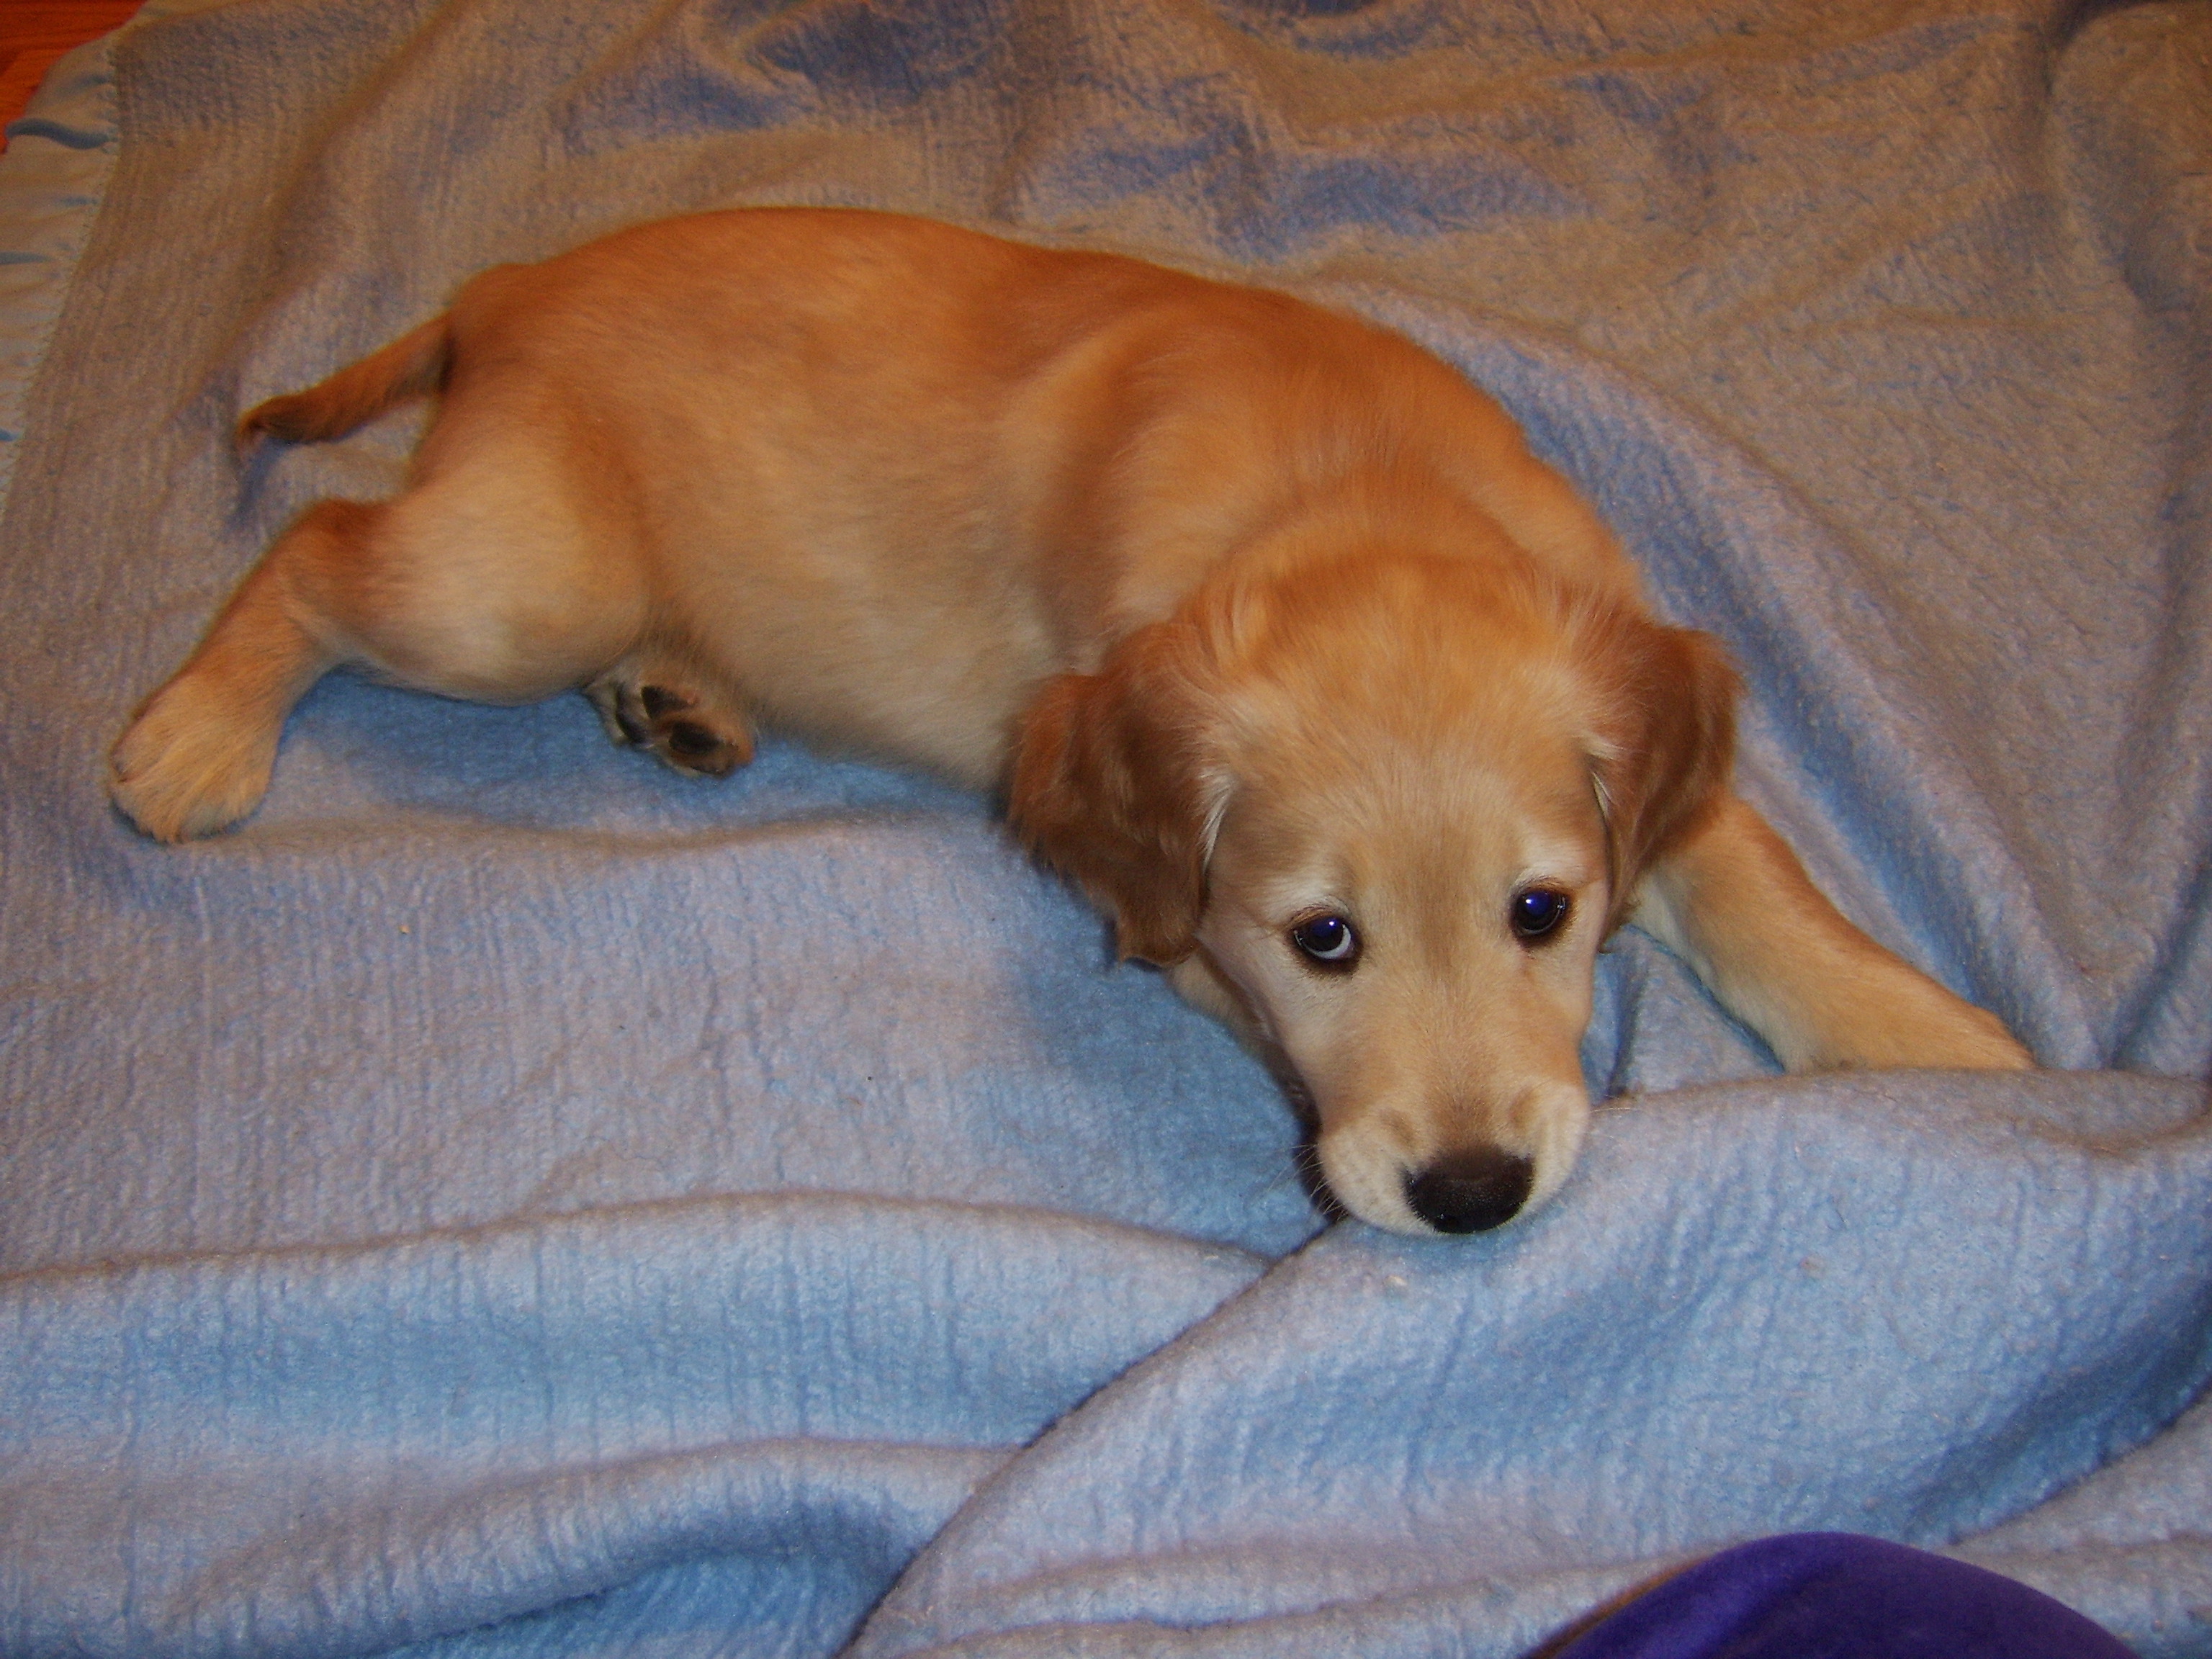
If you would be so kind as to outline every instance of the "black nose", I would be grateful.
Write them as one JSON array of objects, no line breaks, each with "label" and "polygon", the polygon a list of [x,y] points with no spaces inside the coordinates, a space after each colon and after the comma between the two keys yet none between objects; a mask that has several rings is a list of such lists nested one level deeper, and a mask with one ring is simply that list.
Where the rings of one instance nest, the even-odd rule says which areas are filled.
[{"label": "black nose", "polygon": [[1491,1230],[1510,1219],[1525,1203],[1534,1182],[1532,1161],[1493,1147],[1483,1147],[1446,1154],[1421,1171],[1406,1177],[1407,1199],[1416,1213],[1437,1231],[1449,1235]]}]

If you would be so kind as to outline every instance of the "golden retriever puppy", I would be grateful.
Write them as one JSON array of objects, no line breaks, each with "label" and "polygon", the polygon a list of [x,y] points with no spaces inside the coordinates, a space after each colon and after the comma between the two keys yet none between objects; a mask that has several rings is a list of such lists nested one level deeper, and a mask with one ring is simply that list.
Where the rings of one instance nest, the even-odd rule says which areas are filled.
[{"label": "golden retriever puppy", "polygon": [[315,505],[278,540],[113,750],[113,798],[148,834],[168,842],[224,830],[261,800],[288,711],[319,675],[341,664],[447,696],[514,702],[582,686],[616,735],[690,771],[721,775],[750,758],[755,721],[1002,791],[1013,829],[1113,919],[1122,954],[1147,959],[1267,1058],[1315,1116],[1321,1173],[1351,1212],[1405,1233],[1487,1230],[1543,1200],[1567,1177],[1590,1114],[1578,1059],[1601,940],[1632,915],[1683,957],[1790,1066],[2025,1066],[2004,1028],[1865,939],[1813,890],[1788,848],[1730,791],[1735,678],[1710,639],[1653,621],[1613,538],[1486,395],[1396,334],[1291,299],[1094,253],[1046,251],[912,218],[854,211],[755,210],[644,225],[537,265],[488,270],[441,317],[315,387],[247,413],[240,441],[335,439],[404,397],[436,393],[441,404],[396,500]]}]

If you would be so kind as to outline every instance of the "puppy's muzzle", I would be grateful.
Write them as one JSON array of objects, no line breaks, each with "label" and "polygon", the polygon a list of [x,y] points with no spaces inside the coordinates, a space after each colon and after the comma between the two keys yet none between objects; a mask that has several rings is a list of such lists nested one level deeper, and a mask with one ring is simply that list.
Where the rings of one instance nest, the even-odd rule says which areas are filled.
[{"label": "puppy's muzzle", "polygon": [[1493,1147],[1483,1146],[1446,1153],[1419,1171],[1409,1172],[1404,1178],[1405,1198],[1416,1216],[1438,1232],[1455,1235],[1492,1230],[1511,1219],[1527,1202],[1534,1184],[1534,1168],[1532,1159]]}]

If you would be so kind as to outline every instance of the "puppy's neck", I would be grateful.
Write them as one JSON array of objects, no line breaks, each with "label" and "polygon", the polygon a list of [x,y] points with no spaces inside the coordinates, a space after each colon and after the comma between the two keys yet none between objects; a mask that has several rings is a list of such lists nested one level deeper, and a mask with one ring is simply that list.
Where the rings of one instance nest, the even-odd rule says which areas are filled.
[{"label": "puppy's neck", "polygon": [[1334,488],[1293,501],[1222,561],[1221,572],[1251,583],[1291,579],[1304,569],[1353,558],[1435,557],[1467,558],[1493,565],[1530,565],[1533,561],[1494,519],[1433,478],[1403,469],[1378,466],[1338,481]]}]

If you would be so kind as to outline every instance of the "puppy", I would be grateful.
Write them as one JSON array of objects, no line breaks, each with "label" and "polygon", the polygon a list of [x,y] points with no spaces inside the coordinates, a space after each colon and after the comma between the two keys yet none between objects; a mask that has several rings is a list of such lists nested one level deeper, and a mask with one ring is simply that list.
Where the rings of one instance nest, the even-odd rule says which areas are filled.
[{"label": "puppy", "polygon": [[1111,917],[1123,956],[1147,959],[1270,1061],[1316,1118],[1321,1175],[1354,1215],[1407,1234],[1491,1229],[1549,1197],[1570,1171],[1590,1114],[1578,1060],[1600,942],[1632,918],[1680,955],[1789,1066],[2026,1067],[2003,1026],[1877,947],[1819,896],[1784,842],[1730,790],[1735,678],[1710,638],[1655,622],[1613,538],[1488,398],[1400,336],[1297,301],[1097,253],[1045,251],[912,218],[857,211],[759,210],[647,224],[532,267],[496,267],[466,284],[449,312],[314,387],[247,413],[240,441],[337,439],[404,397],[436,393],[441,405],[396,500],[315,505],[276,542],[112,751],[113,799],[151,836],[171,842],[224,830],[261,800],[288,711],[319,675],[342,664],[447,696],[514,703],[582,686],[615,735],[689,771],[720,775],[750,758],[756,721],[1002,791],[1014,830]]}]

